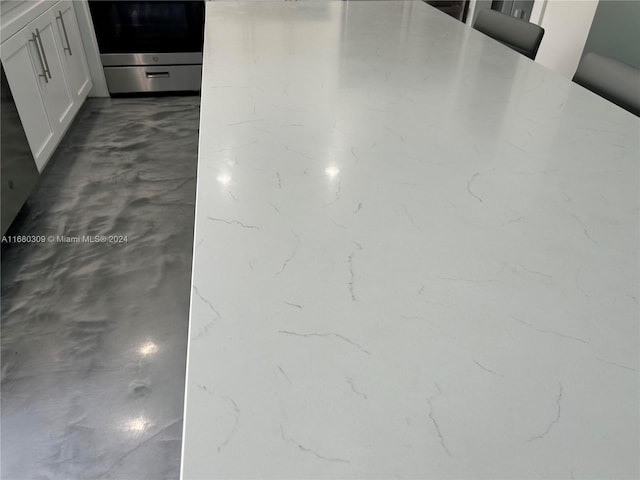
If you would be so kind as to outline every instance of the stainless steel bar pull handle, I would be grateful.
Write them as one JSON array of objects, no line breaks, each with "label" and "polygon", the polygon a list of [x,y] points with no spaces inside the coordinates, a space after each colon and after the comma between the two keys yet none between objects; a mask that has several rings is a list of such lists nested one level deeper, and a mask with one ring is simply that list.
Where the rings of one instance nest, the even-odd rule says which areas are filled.
[{"label": "stainless steel bar pull handle", "polygon": [[62,11],[58,10],[58,15],[55,17],[60,20],[62,27],[63,32],[67,46],[63,49],[68,52],[71,57],[72,56],[71,47],[70,49],[70,44],[67,33],[66,28],[63,17]]},{"label": "stainless steel bar pull handle", "polygon": [[44,60],[44,64],[45,72],[48,76],[50,80],[52,78],[46,55],[41,38],[39,30],[36,28],[36,32],[35,36],[39,44],[42,56],[41,58]]},{"label": "stainless steel bar pull handle", "polygon": [[38,75],[39,77],[43,77],[44,78],[46,83],[48,83],[48,79],[42,56],[37,42],[37,38],[35,33],[32,33],[32,37],[29,41],[34,43],[39,61],[42,69],[43,73]]},{"label": "stainless steel bar pull handle", "polygon": [[170,77],[170,73],[168,72],[145,72],[147,78],[166,78]]}]

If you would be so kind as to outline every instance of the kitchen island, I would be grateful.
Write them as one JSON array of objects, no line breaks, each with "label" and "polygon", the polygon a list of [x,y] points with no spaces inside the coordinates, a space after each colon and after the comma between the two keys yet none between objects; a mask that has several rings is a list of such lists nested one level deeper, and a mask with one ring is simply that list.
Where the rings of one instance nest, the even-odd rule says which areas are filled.
[{"label": "kitchen island", "polygon": [[330,2],[209,2],[207,7],[182,475],[184,479],[289,478],[632,478],[638,476],[638,373],[639,119],[419,1]]}]

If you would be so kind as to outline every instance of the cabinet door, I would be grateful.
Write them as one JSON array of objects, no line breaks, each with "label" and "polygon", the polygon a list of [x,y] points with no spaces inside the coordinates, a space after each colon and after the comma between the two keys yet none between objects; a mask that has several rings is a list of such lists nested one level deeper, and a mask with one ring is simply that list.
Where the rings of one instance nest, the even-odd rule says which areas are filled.
[{"label": "cabinet door", "polygon": [[50,14],[43,14],[25,27],[25,35],[29,38],[36,34],[44,64],[48,69],[48,83],[42,77],[39,82],[49,118],[55,131],[61,135],[73,118],[73,109],[74,101],[64,76],[61,59],[56,42],[57,30],[54,16]]},{"label": "cabinet door", "polygon": [[[58,3],[52,8],[50,15],[52,16],[55,27],[56,39],[65,76],[73,99],[84,99],[87,95],[92,86],[89,70],[86,60],[78,24],[72,1],[65,0]],[[81,102],[76,106],[79,108]]]},{"label": "cabinet door", "polygon": [[20,32],[3,43],[0,52],[6,76],[18,109],[18,113],[37,167],[41,171],[56,145],[55,131],[48,118],[46,105],[42,96],[39,83],[44,83],[44,70],[38,59],[35,43],[30,39],[26,32]]}]

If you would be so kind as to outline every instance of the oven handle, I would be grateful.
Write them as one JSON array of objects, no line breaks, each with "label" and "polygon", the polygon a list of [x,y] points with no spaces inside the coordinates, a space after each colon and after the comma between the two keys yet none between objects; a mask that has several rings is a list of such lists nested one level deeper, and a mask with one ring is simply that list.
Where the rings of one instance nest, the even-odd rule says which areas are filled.
[{"label": "oven handle", "polygon": [[145,72],[147,78],[166,78],[170,77],[170,73],[168,71],[164,71],[162,72]]},{"label": "oven handle", "polygon": [[37,38],[35,33],[32,33],[32,37],[33,38],[28,41],[33,42],[36,50],[39,61],[41,67],[43,72],[42,74],[38,74],[39,77],[44,77],[45,81],[45,83],[48,83],[47,71],[44,65],[43,59],[36,38]]},{"label": "oven handle", "polygon": [[72,56],[69,39],[67,34],[66,27],[64,22],[63,15],[61,10],[59,10],[57,15],[56,18],[60,20],[62,27],[63,32],[67,46],[62,48],[64,49],[62,50],[68,51],[69,55]]}]

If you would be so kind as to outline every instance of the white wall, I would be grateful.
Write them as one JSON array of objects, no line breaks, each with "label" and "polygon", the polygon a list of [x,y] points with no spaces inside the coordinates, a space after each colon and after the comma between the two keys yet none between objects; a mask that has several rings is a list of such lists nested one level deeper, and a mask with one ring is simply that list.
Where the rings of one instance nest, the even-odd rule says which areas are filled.
[{"label": "white wall", "polygon": [[599,0],[547,0],[543,10],[540,25],[546,30],[535,61],[568,78],[572,78],[578,65],[595,13]]},{"label": "white wall", "polygon": [[532,9],[531,15],[529,21],[537,25],[540,25],[544,12],[546,5],[546,0],[535,0]]}]

